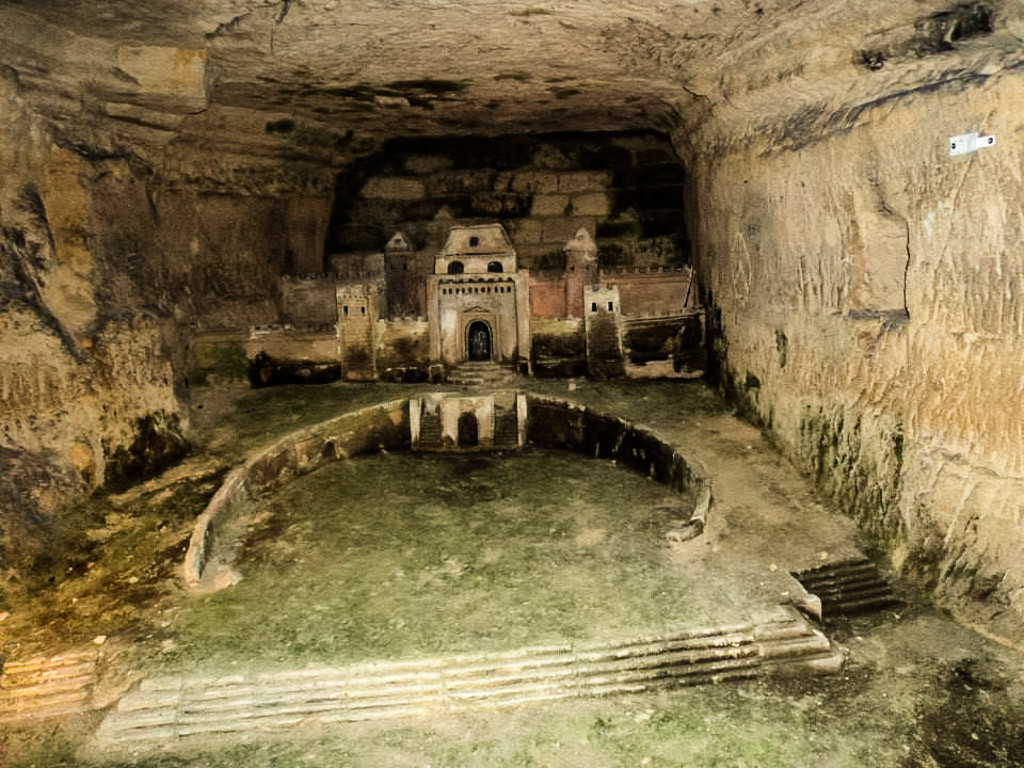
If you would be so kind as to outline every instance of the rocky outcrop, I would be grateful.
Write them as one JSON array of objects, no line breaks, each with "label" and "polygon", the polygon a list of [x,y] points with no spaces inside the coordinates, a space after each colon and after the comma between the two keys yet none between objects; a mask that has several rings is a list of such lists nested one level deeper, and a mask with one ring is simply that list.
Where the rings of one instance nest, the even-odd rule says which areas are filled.
[{"label": "rocky outcrop", "polygon": [[168,189],[136,155],[105,154],[96,147],[62,146],[62,137],[30,107],[20,76],[0,79],[0,421],[0,460],[6,480],[0,500],[0,568],[26,564],[44,549],[60,507],[78,493],[91,491],[112,479],[122,482],[150,474],[183,453],[185,424],[179,404],[184,392],[184,342],[190,326],[232,328],[277,318],[277,278],[286,271],[319,269],[330,201],[297,194],[285,197],[216,194],[197,189]]},{"label": "rocky outcrop", "polygon": [[[1023,130],[1024,76],[1011,70],[968,91],[952,86],[915,93],[865,110],[855,126],[841,132],[808,136],[799,149],[758,142],[714,162],[697,161],[695,241],[706,298],[716,318],[724,387],[734,390],[753,416],[771,430],[785,451],[889,549],[898,565],[921,578],[947,606],[1006,638],[1019,638],[1024,621],[1024,458],[1022,382],[1024,378],[1024,299],[1020,172],[1024,155],[1015,139]],[[1001,143],[972,155],[950,157],[947,138],[972,130],[995,136]]]}]

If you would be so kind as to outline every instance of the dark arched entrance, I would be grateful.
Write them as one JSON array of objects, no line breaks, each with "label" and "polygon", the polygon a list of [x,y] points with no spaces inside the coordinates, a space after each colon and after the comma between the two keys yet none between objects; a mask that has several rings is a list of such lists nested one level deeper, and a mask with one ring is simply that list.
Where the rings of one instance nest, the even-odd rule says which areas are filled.
[{"label": "dark arched entrance", "polygon": [[470,361],[488,361],[492,359],[492,343],[490,327],[484,321],[474,321],[469,326],[467,334],[467,356]]},{"label": "dark arched entrance", "polygon": [[478,445],[478,421],[475,414],[467,412],[460,415],[457,426],[458,442],[458,447],[474,447]]}]

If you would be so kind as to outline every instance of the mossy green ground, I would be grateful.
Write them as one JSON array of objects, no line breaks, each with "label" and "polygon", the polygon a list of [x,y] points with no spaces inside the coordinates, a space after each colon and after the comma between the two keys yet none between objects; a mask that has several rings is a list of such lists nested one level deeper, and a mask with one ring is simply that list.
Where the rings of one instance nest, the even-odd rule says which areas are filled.
[{"label": "mossy green ground", "polygon": [[258,504],[263,523],[254,530],[240,565],[244,578],[238,586],[197,601],[178,618],[176,651],[164,657],[185,669],[250,663],[294,665],[303,661],[337,662],[506,649],[529,645],[654,634],[685,625],[688,585],[669,558],[663,535],[672,516],[685,516],[691,502],[639,474],[603,461],[559,451],[531,451],[498,455],[384,454],[334,463],[293,482]]},{"label": "mossy green ground", "polygon": [[[416,479],[400,454],[359,459],[310,476],[263,503],[279,506],[255,532],[237,592],[197,603],[185,594],[175,575],[191,525],[226,470],[247,452],[288,432],[356,408],[419,391],[402,385],[343,385],[251,391],[239,387],[198,390],[192,416],[196,451],[179,472],[117,496],[97,496],[70,516],[66,551],[54,551],[50,578],[4,586],[12,616],[0,625],[0,642],[21,641],[21,653],[79,645],[102,633],[122,648],[116,662],[150,673],[200,666],[203,652],[229,673],[228,649],[271,666],[378,654],[394,657],[474,647],[506,647],[544,641],[543,631],[584,638],[591,632],[645,631],[626,622],[671,623],[673,601],[691,599],[692,581],[670,582],[675,569],[699,562],[709,586],[728,601],[739,572],[756,589],[770,562],[787,567],[824,548],[837,553],[852,527],[820,504],[807,484],[752,428],[734,419],[714,393],[695,383],[640,382],[580,383],[572,392],[565,381],[530,382],[531,389],[567,397],[648,425],[690,446],[714,474],[716,499],[708,529],[685,562],[663,563],[653,526],[600,504],[606,483],[639,481],[629,500],[647,509],[668,491],[606,463],[566,457],[598,473],[562,472],[554,492],[533,487],[532,457],[514,457],[506,468],[516,480],[518,500],[507,497],[488,460],[456,470],[461,460],[423,457],[424,477]],[[81,756],[102,712],[30,728],[0,730],[0,766],[246,766],[684,766],[936,768],[1024,765],[1024,675],[1020,657],[957,625],[909,595],[904,609],[828,629],[850,655],[842,675],[800,681],[739,683],[641,696],[573,700],[500,712],[315,730],[250,744],[213,743],[201,754],[139,756],[136,760]],[[532,579],[502,569],[517,563],[555,568],[561,557],[587,585],[582,594],[548,601]],[[353,529],[349,499],[313,511],[303,498],[343,488],[346,472],[381,466],[372,483],[359,471],[355,489],[374,518]],[[312,580],[318,567],[343,581],[356,561],[368,572],[364,596],[377,589],[377,609]],[[509,519],[465,503],[467,484],[485,488],[500,511],[517,504],[538,510],[518,528]],[[381,479],[392,471],[424,485],[403,519]],[[529,595],[499,610],[478,597],[489,583]],[[435,616],[404,615],[423,597],[442,607]],[[239,633],[220,645],[215,633],[231,614]],[[589,518],[565,518],[576,502]],[[564,587],[555,580],[543,586],[556,594]],[[247,588],[256,592],[248,606],[240,597]],[[615,526],[628,519],[626,536]]]}]

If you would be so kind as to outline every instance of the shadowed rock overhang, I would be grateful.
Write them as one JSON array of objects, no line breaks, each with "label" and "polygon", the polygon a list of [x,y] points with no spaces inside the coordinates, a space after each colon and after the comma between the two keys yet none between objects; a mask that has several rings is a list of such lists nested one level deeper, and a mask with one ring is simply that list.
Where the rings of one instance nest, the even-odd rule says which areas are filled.
[{"label": "shadowed rock overhang", "polygon": [[794,145],[855,123],[867,107],[926,89],[963,87],[1020,64],[1024,22],[1012,3],[892,2],[725,0],[606,2],[413,2],[313,0],[212,0],[186,5],[166,0],[144,4],[120,0],[85,5],[67,0],[15,0],[0,8],[0,66],[4,83],[47,119],[62,142],[93,154],[132,155],[170,176],[199,177],[265,164],[307,164],[305,179],[369,153],[391,137],[653,128],[672,134],[682,154],[706,154],[755,137]]}]

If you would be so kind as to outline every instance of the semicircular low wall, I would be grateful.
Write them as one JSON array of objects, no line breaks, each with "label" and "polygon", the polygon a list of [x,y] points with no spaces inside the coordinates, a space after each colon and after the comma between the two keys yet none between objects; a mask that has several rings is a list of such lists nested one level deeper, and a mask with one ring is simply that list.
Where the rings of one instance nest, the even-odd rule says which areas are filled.
[{"label": "semicircular low wall", "polygon": [[[311,472],[324,463],[374,451],[411,447],[410,400],[396,400],[358,410],[292,433],[257,451],[231,471],[195,524],[183,567],[186,584],[198,592],[213,592],[236,583],[240,577],[234,566],[250,524],[256,495],[279,486],[293,478]],[[695,493],[695,505],[688,522],[677,533],[679,539],[691,538],[702,533],[711,499],[710,480],[702,464],[659,437],[649,428],[558,398],[527,394],[527,442],[542,448],[567,448],[593,457],[609,459],[643,473],[677,491]]]},{"label": "semicircular low wall", "polygon": [[255,495],[278,486],[297,476],[309,473],[326,462],[379,450],[403,448],[410,445],[409,400],[395,400],[351,412],[285,436],[269,446],[256,451],[242,464],[231,471],[195,524],[184,562],[184,578],[190,588],[203,591],[216,591],[237,582],[239,577],[233,565],[244,538]]},{"label": "semicircular low wall", "polygon": [[680,492],[694,492],[696,501],[684,537],[691,538],[702,533],[711,501],[711,486],[708,472],[699,460],[685,453],[680,447],[671,445],[651,428],[556,397],[527,394],[527,443],[544,448],[568,448],[596,458],[608,459],[642,473]]}]

